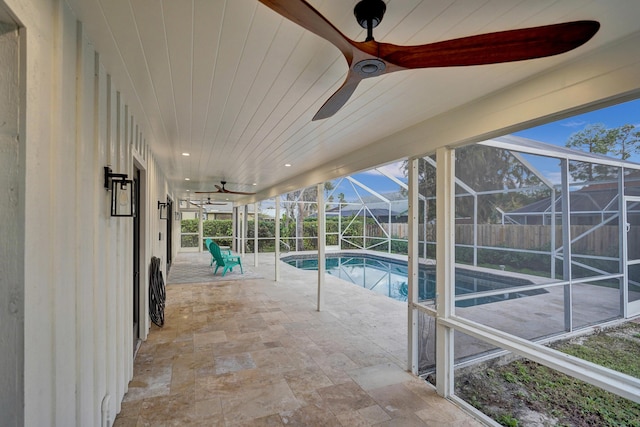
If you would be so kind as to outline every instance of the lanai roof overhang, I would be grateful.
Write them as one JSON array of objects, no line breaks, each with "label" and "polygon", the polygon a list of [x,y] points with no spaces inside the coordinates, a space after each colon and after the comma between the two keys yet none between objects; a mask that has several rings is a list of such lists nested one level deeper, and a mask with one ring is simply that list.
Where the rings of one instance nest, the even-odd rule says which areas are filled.
[{"label": "lanai roof overhang", "polygon": [[[535,60],[485,66],[409,71],[364,81],[344,108],[333,117],[314,123],[310,118],[344,79],[347,67],[337,48],[274,13],[256,0],[164,2],[140,1],[67,0],[106,65],[108,72],[132,112],[140,121],[140,128],[169,180],[175,198],[185,198],[191,192],[205,190],[225,178],[234,189],[259,192],[255,198],[233,198],[246,204],[393,161],[432,153],[440,146],[457,146],[482,141],[556,119],[640,96],[640,20],[640,3],[633,0],[585,3],[580,0],[557,0],[546,3],[497,1],[469,7],[468,0],[398,2],[389,7],[384,20],[376,30],[377,40],[400,44],[418,44],[485,32],[591,18],[601,22],[601,29],[590,42],[566,54]],[[355,1],[309,1],[351,39],[362,39],[362,30],[350,14]]]}]

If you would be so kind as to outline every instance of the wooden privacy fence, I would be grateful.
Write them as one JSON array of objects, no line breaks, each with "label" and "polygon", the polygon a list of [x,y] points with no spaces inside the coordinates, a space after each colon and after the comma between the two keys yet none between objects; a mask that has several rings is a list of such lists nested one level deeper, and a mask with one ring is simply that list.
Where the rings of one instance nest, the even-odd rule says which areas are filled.
[{"label": "wooden privacy fence", "polygon": [[[482,224],[477,227],[477,246],[538,250],[549,250],[551,246],[551,225],[514,225]],[[572,240],[584,233],[588,233],[573,244],[572,249],[576,253],[606,256],[618,256],[619,248],[619,229],[617,225],[607,225],[596,228],[592,226],[576,225],[571,227],[571,236]],[[456,229],[456,244],[473,245],[473,224],[457,224]],[[381,224],[391,237],[404,239],[408,239],[408,224],[399,223]],[[640,226],[632,226],[629,232],[629,254],[640,254]],[[435,241],[435,224],[427,224],[426,227],[419,226],[419,240],[424,240],[425,227],[427,241]],[[367,237],[384,237],[383,231],[375,224],[367,224]],[[556,249],[562,245],[562,226],[556,226]]]}]

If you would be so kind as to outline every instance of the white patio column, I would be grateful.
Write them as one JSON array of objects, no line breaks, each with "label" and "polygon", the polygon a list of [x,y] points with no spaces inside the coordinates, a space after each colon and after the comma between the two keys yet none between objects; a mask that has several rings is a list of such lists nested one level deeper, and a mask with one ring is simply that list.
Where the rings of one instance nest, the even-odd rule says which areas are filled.
[{"label": "white patio column", "polygon": [[258,234],[259,227],[258,225],[258,202],[254,203],[254,266],[258,267],[258,243],[259,245]]},{"label": "white patio column", "polygon": [[[551,261],[551,270],[550,275],[552,279],[556,279],[556,194],[555,187],[551,186],[551,206],[550,235],[551,245],[550,243]],[[544,220],[544,213],[543,218]]]},{"label": "white patio column", "polygon": [[418,374],[419,362],[419,344],[418,331],[419,333],[418,318],[419,314],[415,306],[418,302],[419,293],[418,289],[419,279],[419,267],[418,230],[419,226],[418,215],[418,159],[413,159],[409,160],[408,189],[408,282],[408,296],[407,300],[408,316],[408,364],[407,369],[416,375]]},{"label": "white patio column", "polygon": [[274,279],[276,282],[279,281],[280,273],[280,266],[279,262],[280,256],[280,197],[278,194],[275,198],[275,258]]},{"label": "white patio column", "polygon": [[625,182],[624,178],[625,174],[625,168],[620,168],[618,172],[618,219],[619,241],[619,270],[624,276],[619,281],[620,290],[619,293],[619,303],[620,301],[619,312],[621,317],[626,319],[628,316],[628,273],[627,269],[628,249],[628,234],[626,228],[628,222],[627,215],[627,203],[624,196]]},{"label": "white patio column", "polygon": [[248,239],[248,205],[244,205],[243,209],[242,226],[242,248],[241,252],[242,256],[244,256],[246,252],[246,243]]},{"label": "white patio column", "polygon": [[240,256],[244,255],[244,224],[245,226],[244,217],[244,205],[238,208],[238,248],[237,250]]},{"label": "white patio column", "polygon": [[392,236],[391,232],[392,224],[392,214],[391,205],[389,202],[388,208],[388,212],[387,233],[387,238],[388,248],[387,253],[391,254],[392,250],[392,240],[391,236]]},{"label": "white patio column", "polygon": [[[204,215],[206,211],[202,206],[200,204],[198,214],[199,218],[198,225],[198,246],[199,244],[198,252],[202,252],[203,250],[203,227]],[[168,217],[167,221],[171,221],[173,219],[169,218]],[[167,238],[169,238],[168,235]],[[169,256],[169,254],[166,255]]]},{"label": "white patio column", "polygon": [[[571,282],[572,268],[571,262],[572,260],[570,225],[571,227],[570,215],[571,211],[570,202],[569,173],[568,159],[561,159],[562,185],[562,234],[563,256],[563,280]],[[572,288],[571,283],[563,286],[564,294],[564,323],[565,331],[572,331]]]},{"label": "white patio column", "polygon": [[233,208],[232,206],[232,234],[231,247],[232,251],[237,252],[237,245],[236,241],[238,232],[237,233],[238,222],[237,218],[238,214],[238,208],[234,206]]},{"label": "white patio column", "polygon": [[323,287],[324,287],[326,264],[325,265],[326,227],[325,215],[324,194],[324,183],[317,184],[317,209],[318,227],[317,234],[318,256],[318,280],[317,303],[317,312],[322,310],[324,303]]},{"label": "white patio column", "polygon": [[423,256],[426,260],[427,256],[427,251],[428,247],[427,240],[427,234],[428,226],[427,228],[428,220],[428,212],[429,206],[427,197],[423,197],[423,207],[424,205],[423,214],[423,225],[422,229],[423,233]]},{"label": "white patio column", "polygon": [[341,252],[342,248],[342,236],[343,238],[342,229],[342,203],[339,203],[338,220],[338,248]]},{"label": "white patio column", "polygon": [[473,265],[477,267],[478,258],[477,260],[478,248],[478,197],[477,193],[473,193],[474,206],[474,210],[473,215],[474,219],[473,226]]},{"label": "white patio column", "polygon": [[[436,155],[437,164],[436,189],[436,302],[438,319],[451,317],[455,311],[455,150],[444,147],[437,150]],[[453,330],[436,321],[436,389],[438,394],[444,397],[453,396],[454,388],[453,376],[454,372],[454,339]]]}]

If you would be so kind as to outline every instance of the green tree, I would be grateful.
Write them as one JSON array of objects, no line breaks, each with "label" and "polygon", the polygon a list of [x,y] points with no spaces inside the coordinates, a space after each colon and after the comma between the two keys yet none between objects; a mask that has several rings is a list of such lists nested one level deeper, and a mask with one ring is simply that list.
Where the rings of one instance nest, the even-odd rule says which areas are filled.
[{"label": "green tree", "polygon": [[[296,250],[304,250],[304,219],[313,213],[318,211],[316,202],[317,198],[317,186],[312,186],[307,188],[286,193],[285,200],[289,202],[285,206],[287,216],[285,222],[287,230],[291,219],[297,218],[296,225]],[[324,184],[325,197],[334,188],[334,184],[330,181],[326,181]]]},{"label": "green tree", "polygon": [[[495,207],[497,206],[506,211],[516,209],[531,202],[532,197],[538,197],[540,194],[522,191],[510,192],[505,190],[512,190],[540,184],[539,178],[520,162],[510,151],[477,144],[456,150],[456,177],[476,192],[503,190],[503,192],[482,195],[478,202],[478,223],[490,223],[498,221],[500,217]],[[463,197],[456,200],[456,212],[459,217],[473,217],[473,197]]]},{"label": "green tree", "polygon": [[576,148],[586,152],[606,155],[610,150],[613,145],[615,135],[601,123],[588,125],[580,131],[572,134],[565,145],[570,148]]},{"label": "green tree", "polygon": [[[419,159],[418,164],[418,191],[421,196],[428,198],[435,198],[436,184],[436,168],[424,159]],[[435,218],[436,201],[433,199],[426,204],[427,214],[427,218]],[[405,177],[408,177],[409,171],[409,162],[404,160],[402,167]],[[425,207],[425,203],[419,202],[419,217],[422,217]],[[400,191],[404,196],[408,195],[407,191],[401,186]],[[435,162],[437,156],[433,155],[430,158]]]},{"label": "green tree", "polygon": [[[540,185],[540,180],[507,150],[477,144],[456,149],[456,178],[476,192],[517,189],[532,185]],[[528,204],[534,199],[540,197],[539,192],[530,192],[520,191],[514,192],[494,193],[483,195],[478,205],[478,216],[477,221],[481,223],[494,222],[498,217],[495,205],[504,210],[512,210]],[[420,161],[418,171],[419,191],[421,195],[428,197],[435,197],[436,179],[436,168],[426,161]],[[461,217],[472,217],[473,211],[474,197],[458,197],[456,201],[456,216]],[[435,215],[435,201],[429,201],[427,214],[432,219]],[[456,189],[457,194],[461,194],[467,191],[457,184]],[[404,172],[408,174],[408,163],[404,162]]]},{"label": "green tree", "polygon": [[615,135],[615,142],[614,147],[611,151],[611,154],[623,160],[626,160],[634,154],[640,154],[640,130],[635,130],[635,125],[627,124],[611,130]]},{"label": "green tree", "polygon": [[[613,156],[625,160],[635,153],[640,153],[640,131],[636,131],[634,125],[629,124],[614,128],[606,128],[604,124],[598,123],[588,125],[580,131],[572,134],[566,142],[566,146],[570,148],[574,148],[591,153]],[[609,177],[611,169],[604,165],[582,162],[571,162],[570,167],[570,172],[573,178],[579,181],[592,181]]]}]

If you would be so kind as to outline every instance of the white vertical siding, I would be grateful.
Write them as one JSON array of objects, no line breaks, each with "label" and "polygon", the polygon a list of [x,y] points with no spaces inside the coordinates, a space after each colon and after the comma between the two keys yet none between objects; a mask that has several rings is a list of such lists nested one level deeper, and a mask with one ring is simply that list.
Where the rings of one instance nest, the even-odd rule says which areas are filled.
[{"label": "white vertical siding", "polygon": [[[108,280],[108,268],[107,255],[110,251],[108,238],[109,232],[107,227],[108,203],[108,195],[105,190],[102,179],[94,173],[95,202],[97,209],[94,226],[96,237],[94,241],[94,258],[97,262],[95,266],[94,297],[92,302],[93,308],[94,324],[93,337],[95,352],[94,360],[95,400],[93,404],[95,408],[100,408],[102,398],[106,393],[106,357],[107,341],[105,332],[106,314],[106,299]],[[106,100],[107,95],[106,86],[106,73],[99,60],[99,55],[95,55],[96,65],[95,83],[96,97],[93,105],[96,116],[96,129],[94,141],[96,148],[94,168],[100,171],[107,163],[107,155],[106,132],[107,127]],[[92,413],[94,420],[94,425],[100,425],[100,413],[95,409]]]},{"label": "white vertical siding", "polygon": [[77,341],[76,328],[77,318],[75,309],[78,303],[76,296],[76,270],[78,266],[76,254],[76,237],[79,231],[75,221],[69,221],[70,214],[78,209],[76,202],[76,123],[75,119],[76,89],[76,57],[77,53],[76,22],[64,3],[60,2],[54,14],[55,25],[53,41],[56,54],[51,74],[53,90],[51,113],[52,130],[50,144],[54,149],[51,158],[53,172],[47,186],[53,197],[50,205],[53,233],[52,240],[39,243],[51,249],[49,253],[52,261],[49,285],[53,287],[53,318],[51,323],[42,326],[50,328],[54,341],[51,355],[54,363],[53,369],[56,375],[54,379],[55,404],[53,414],[56,425],[76,419],[76,400],[75,387],[77,380],[77,364],[76,351]]},{"label": "white vertical siding", "polygon": [[[85,178],[94,176],[97,162],[94,161],[96,150],[94,142],[95,130],[95,116],[93,108],[79,108],[83,106],[93,106],[95,97],[95,81],[96,65],[94,49],[84,34],[82,25],[78,23],[78,32],[77,37],[79,58],[78,65],[76,120],[78,124],[77,131],[76,188],[76,207],[84,206],[84,214],[77,217],[77,225],[80,230],[92,230],[98,216],[97,199],[91,195],[95,194],[95,180]],[[95,289],[95,269],[77,268],[77,288],[76,298],[80,303],[76,307],[78,323],[76,323],[78,340],[77,351],[78,368],[77,397],[77,408],[92,406],[96,399],[93,362],[95,355],[93,336],[94,330],[94,315],[93,304]],[[96,234],[92,233],[79,233],[77,237],[76,257],[80,266],[88,265],[94,262],[94,246],[96,242]],[[96,421],[89,411],[78,411],[77,425],[92,425]]]},{"label": "white vertical siding", "polygon": [[[132,302],[125,293],[125,289],[132,289],[132,266],[126,261],[131,258],[132,236],[131,220],[126,221],[118,223],[119,230],[118,237],[118,263],[117,270],[120,274],[116,286],[116,293],[115,300],[122,303],[115,305],[116,355],[127,355],[127,341],[131,341],[131,327],[128,340],[125,325],[127,317],[132,322],[131,307]],[[124,138],[124,124],[122,118],[122,105],[121,95],[117,91],[115,99],[115,138],[119,153],[120,168],[132,178],[132,171],[128,159],[126,142]],[[125,383],[127,379],[123,375],[127,370],[125,366],[125,357],[116,357],[114,390],[116,390],[116,396],[123,394],[125,390]],[[119,399],[114,399],[114,412],[119,412],[121,407]]]},{"label": "white vertical siding", "polygon": [[[118,261],[118,253],[125,248],[119,245],[118,236],[121,221],[132,221],[128,218],[113,218],[107,215],[108,231],[108,246],[107,261],[109,267],[107,271],[105,331],[107,344],[106,353],[106,372],[107,386],[106,390],[110,397],[109,404],[112,411],[116,395],[116,344],[117,340],[116,331],[117,314],[116,310],[117,304],[124,304],[124,301],[116,301],[116,290],[120,276]],[[107,74],[107,128],[108,164],[112,165],[113,173],[124,173],[117,157],[115,118],[115,90],[112,84],[111,76]]]},{"label": "white vertical siding", "polygon": [[[17,377],[24,375],[24,407],[15,419],[24,418],[24,426],[99,426],[105,418],[113,423],[133,373],[132,308],[133,227],[131,218],[111,218],[109,211],[110,193],[105,190],[103,167],[110,164],[114,172],[132,175],[134,154],[145,175],[144,200],[139,213],[143,216],[141,274],[141,335],[145,338],[149,327],[147,294],[149,258],[154,255],[166,260],[165,224],[157,219],[155,203],[170,193],[163,171],[158,168],[146,140],[145,131],[127,105],[127,93],[121,93],[83,27],[63,0],[6,0],[8,6],[24,27],[24,66],[20,67],[26,90],[22,100],[26,107],[20,120],[24,125],[14,158],[26,160],[17,162],[15,177],[17,188],[24,182],[23,209],[18,206],[12,215],[19,214],[15,249],[21,258],[16,267],[24,263],[24,272],[15,272],[16,283],[24,283],[24,370]],[[106,417],[101,414],[104,396],[110,396]],[[157,239],[159,230],[163,232],[162,242]],[[9,209],[1,207],[2,216]]]},{"label": "white vertical siding", "polygon": [[[51,2],[40,2],[38,10],[42,16],[32,16],[23,10],[14,10],[27,28],[23,32],[27,46],[24,50],[29,54],[23,76],[26,80],[26,117],[29,124],[25,123],[26,132],[22,147],[25,151],[24,177],[25,181],[25,235],[24,239],[25,279],[25,329],[24,333],[25,349],[24,383],[25,395],[25,425],[47,425],[52,423],[54,408],[54,364],[51,356],[54,340],[52,332],[54,287],[51,278],[53,262],[49,252],[53,238],[53,215],[40,215],[41,206],[50,207],[53,201],[52,193],[49,189],[49,181],[53,173],[53,166],[50,159],[54,152],[51,142],[50,108],[52,95],[51,74],[53,66],[51,45],[37,40],[47,35],[52,36],[54,20],[50,18],[54,12]],[[38,409],[32,406],[38,401]],[[42,242],[40,246],[35,242]]]}]

